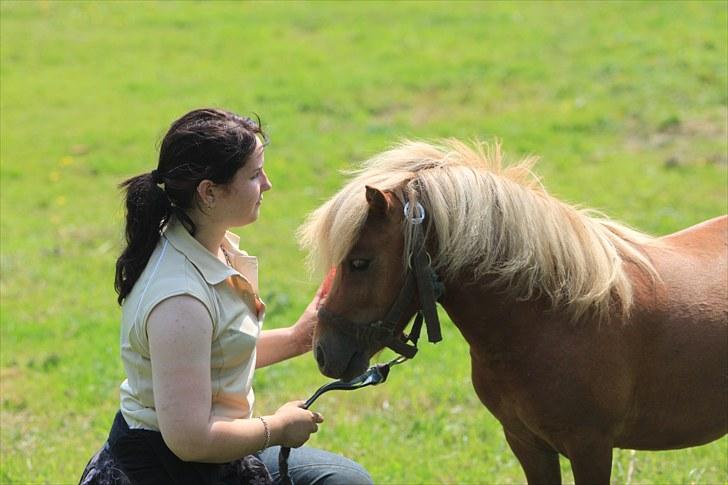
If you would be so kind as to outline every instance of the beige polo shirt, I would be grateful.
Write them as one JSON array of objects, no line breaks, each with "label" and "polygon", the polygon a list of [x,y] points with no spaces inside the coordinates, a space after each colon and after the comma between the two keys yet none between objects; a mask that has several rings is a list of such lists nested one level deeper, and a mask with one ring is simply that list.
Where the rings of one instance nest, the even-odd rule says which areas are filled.
[{"label": "beige polo shirt", "polygon": [[198,299],[209,312],[213,325],[211,352],[212,414],[232,418],[250,418],[254,402],[252,383],[256,360],[256,343],[261,330],[265,307],[258,297],[258,260],[238,249],[239,237],[228,231],[223,244],[231,259],[232,268],[226,265],[194,239],[179,221],[173,219],[167,226],[145,269],[122,305],[121,354],[127,377],[120,387],[122,414],[131,428],[159,430],[154,400],[147,328],[147,319],[153,308],[162,301],[173,296],[188,295]]}]

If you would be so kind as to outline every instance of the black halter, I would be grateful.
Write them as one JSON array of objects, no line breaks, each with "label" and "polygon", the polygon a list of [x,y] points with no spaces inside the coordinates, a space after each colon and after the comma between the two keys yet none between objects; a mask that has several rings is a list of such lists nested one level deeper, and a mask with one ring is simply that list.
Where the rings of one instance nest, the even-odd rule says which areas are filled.
[{"label": "black halter", "polygon": [[[363,324],[353,322],[342,316],[334,314],[324,307],[319,310],[318,315],[320,320],[337,328],[337,330],[352,337],[365,347],[385,346],[407,358],[412,358],[417,352],[417,341],[420,335],[423,319],[427,327],[428,341],[432,343],[438,342],[442,339],[439,320],[436,308],[436,303],[444,293],[444,286],[432,268],[429,256],[425,249],[424,237],[421,225],[424,219],[424,209],[418,204],[421,215],[418,219],[409,219],[413,225],[413,251],[410,262],[410,268],[405,276],[405,281],[391,308],[383,319]],[[417,296],[419,300],[419,307],[409,336],[395,331],[406,317],[406,311]]]}]

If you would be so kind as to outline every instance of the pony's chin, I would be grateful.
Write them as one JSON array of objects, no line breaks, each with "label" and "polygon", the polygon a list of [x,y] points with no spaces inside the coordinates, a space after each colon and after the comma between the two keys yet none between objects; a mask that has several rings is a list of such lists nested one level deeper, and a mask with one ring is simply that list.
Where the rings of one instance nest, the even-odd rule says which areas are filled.
[{"label": "pony's chin", "polygon": [[353,355],[346,368],[341,374],[340,379],[347,381],[354,379],[365,372],[369,366],[369,359],[364,352],[358,351]]}]

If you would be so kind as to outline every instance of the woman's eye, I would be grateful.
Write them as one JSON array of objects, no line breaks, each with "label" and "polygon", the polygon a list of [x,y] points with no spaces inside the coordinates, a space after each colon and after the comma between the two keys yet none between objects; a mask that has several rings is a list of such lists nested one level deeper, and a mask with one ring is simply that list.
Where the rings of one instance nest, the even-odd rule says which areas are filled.
[{"label": "woman's eye", "polygon": [[369,267],[370,261],[366,259],[353,259],[349,261],[350,269],[353,271],[363,271],[367,269]]}]

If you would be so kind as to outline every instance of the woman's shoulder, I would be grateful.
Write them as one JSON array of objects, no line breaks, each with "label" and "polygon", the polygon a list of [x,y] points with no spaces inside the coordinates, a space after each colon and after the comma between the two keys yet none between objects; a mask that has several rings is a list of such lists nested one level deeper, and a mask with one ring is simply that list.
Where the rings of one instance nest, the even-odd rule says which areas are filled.
[{"label": "woman's shoulder", "polygon": [[161,264],[161,269],[156,279],[160,286],[169,285],[183,286],[192,289],[208,289],[210,286],[202,273],[194,263],[182,253],[176,252],[172,252],[168,260]]},{"label": "woman's shoulder", "polygon": [[[164,260],[157,263],[154,258],[150,259],[150,263],[122,305],[122,326],[132,348],[144,355],[148,350],[147,324],[152,311],[164,302],[187,305],[195,305],[199,302],[204,307],[213,323],[214,328],[219,317],[219,313],[216,303],[216,299],[212,290],[190,261],[181,255],[171,251],[164,256]],[[157,266],[154,271],[150,270],[153,265]]]},{"label": "woman's shoulder", "polygon": [[125,301],[123,306],[125,314],[135,320],[139,319],[143,321],[151,309],[162,301],[172,297],[185,295],[193,297],[203,303],[213,318],[215,317],[214,294],[204,277],[190,260],[182,253],[176,250],[171,246],[161,251],[159,246],[150,259],[144,271]]},{"label": "woman's shoulder", "polygon": [[146,268],[152,268],[148,275],[143,274],[144,284],[148,286],[147,293],[164,293],[185,291],[209,293],[208,285],[203,275],[184,253],[178,251],[171,247],[164,254],[160,254],[158,261],[154,254]]}]

